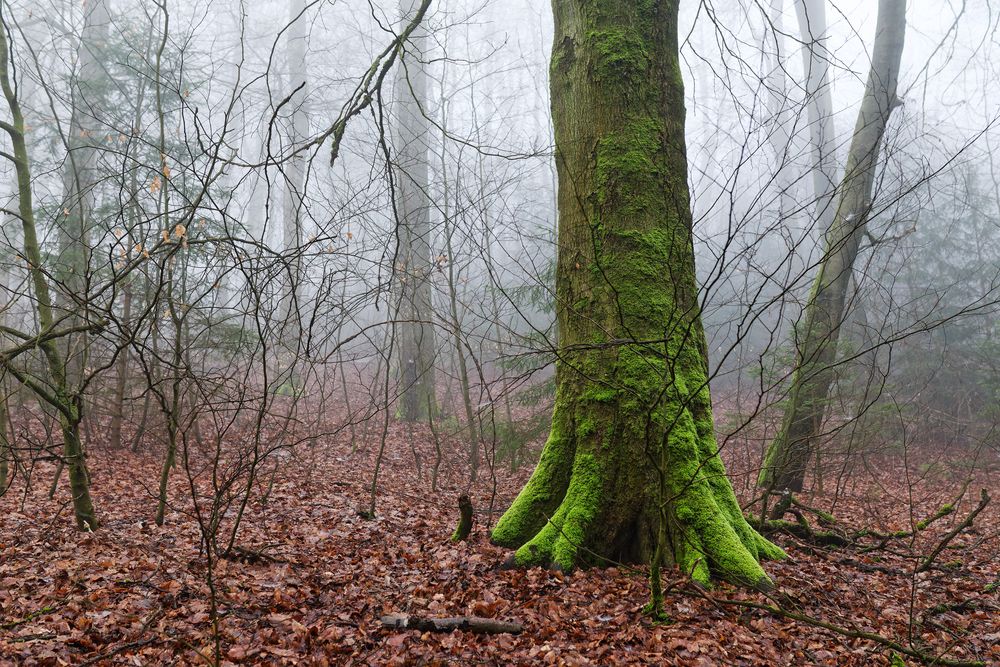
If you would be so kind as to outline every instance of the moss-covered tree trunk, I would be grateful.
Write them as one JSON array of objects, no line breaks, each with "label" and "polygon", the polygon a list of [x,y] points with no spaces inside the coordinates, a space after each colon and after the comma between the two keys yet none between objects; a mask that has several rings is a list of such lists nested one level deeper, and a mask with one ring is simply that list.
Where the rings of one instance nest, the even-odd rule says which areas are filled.
[{"label": "moss-covered tree trunk", "polygon": [[872,207],[872,195],[880,146],[893,108],[898,105],[896,89],[905,32],[905,0],[880,0],[872,64],[851,145],[834,220],[826,233],[824,254],[805,313],[804,328],[800,329],[800,344],[789,397],[781,430],[770,445],[760,479],[761,485],[773,490],[801,491],[805,472],[821,429],[832,383],[840,330],[845,318],[845,304],[853,267]]},{"label": "moss-covered tree trunk", "polygon": [[717,453],[710,402],[705,340],[700,319],[693,246],[684,132],[685,110],[677,40],[678,0],[554,0],[555,37],[551,66],[551,90],[559,184],[557,303],[560,356],[557,365],[557,394],[550,436],[531,479],[494,529],[493,540],[516,549],[516,563],[570,567],[607,560],[649,561],[655,552],[663,515],[668,553],[680,567],[702,582],[714,576],[763,587],[770,583],[758,560],[782,555],[781,551],[759,536],[745,521]]}]

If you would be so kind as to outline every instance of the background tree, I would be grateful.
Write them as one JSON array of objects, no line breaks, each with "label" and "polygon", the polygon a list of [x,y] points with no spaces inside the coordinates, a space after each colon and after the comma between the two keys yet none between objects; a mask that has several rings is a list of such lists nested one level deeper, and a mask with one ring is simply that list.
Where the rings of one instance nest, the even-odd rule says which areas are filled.
[{"label": "background tree", "polygon": [[839,194],[839,199],[833,224],[826,232],[824,254],[805,313],[790,394],[781,430],[770,446],[761,478],[761,484],[772,490],[801,491],[807,463],[814,450],[815,438],[820,432],[833,378],[833,369],[852,271],[872,209],[872,196],[880,148],[892,110],[899,105],[896,90],[906,25],[906,0],[880,0],[872,64]]},{"label": "background tree", "polygon": [[[437,410],[434,363],[436,352],[432,296],[432,269],[428,150],[430,137],[430,125],[426,115],[428,111],[427,80],[425,68],[427,29],[421,24],[410,35],[397,70],[393,90],[394,206],[396,221],[397,250],[394,269],[398,292],[397,341],[400,389],[398,414],[402,420],[411,422],[426,419],[431,411]],[[400,0],[401,25],[408,25],[419,8],[417,0]]]}]

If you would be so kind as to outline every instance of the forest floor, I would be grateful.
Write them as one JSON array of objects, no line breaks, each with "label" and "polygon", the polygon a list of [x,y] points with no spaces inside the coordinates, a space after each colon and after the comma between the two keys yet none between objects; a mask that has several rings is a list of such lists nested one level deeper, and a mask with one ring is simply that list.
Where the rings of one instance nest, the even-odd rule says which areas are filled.
[{"label": "forest floor", "polygon": [[[1000,498],[988,506],[971,528],[958,534],[928,572],[916,574],[917,554],[926,554],[975,507],[981,486],[1000,496],[1000,471],[978,472],[955,512],[937,521],[915,539],[893,539],[866,554],[861,547],[823,548],[790,536],[776,536],[790,558],[765,565],[778,587],[772,599],[724,584],[704,593],[669,573],[665,623],[653,624],[641,611],[649,596],[646,572],[624,567],[573,572],[500,569],[510,553],[489,543],[485,529],[494,484],[487,470],[472,492],[478,521],[470,541],[454,545],[449,539],[457,519],[456,501],[464,472],[457,466],[442,468],[438,492],[431,492],[427,464],[418,479],[412,452],[429,462],[434,456],[414,435],[394,426],[378,484],[377,517],[370,521],[358,515],[369,503],[374,451],[350,455],[346,443],[330,442],[282,459],[271,484],[270,463],[257,483],[239,532],[240,557],[213,564],[223,664],[692,665],[889,665],[893,651],[875,641],[853,638],[769,611],[738,606],[742,603],[772,604],[852,631],[872,633],[927,655],[1000,664],[1000,520]],[[53,468],[39,463],[30,493],[19,479],[0,502],[0,665],[115,664],[200,664],[214,649],[204,552],[184,470],[178,467],[171,484],[173,503],[162,528],[153,524],[158,458],[95,449],[90,459],[95,499],[104,526],[94,535],[75,532],[63,488],[52,502],[46,496]],[[837,495],[836,515],[844,527],[904,531],[955,498],[965,478],[947,466],[922,466],[925,475],[908,477],[886,464]],[[398,612],[432,616],[477,615],[522,622],[521,635],[434,634],[383,629],[379,615]],[[531,471],[497,471],[495,509],[505,508]],[[811,497],[814,506],[830,507],[832,495]],[[740,461],[726,461],[739,481]],[[920,664],[906,655],[903,664]]]}]

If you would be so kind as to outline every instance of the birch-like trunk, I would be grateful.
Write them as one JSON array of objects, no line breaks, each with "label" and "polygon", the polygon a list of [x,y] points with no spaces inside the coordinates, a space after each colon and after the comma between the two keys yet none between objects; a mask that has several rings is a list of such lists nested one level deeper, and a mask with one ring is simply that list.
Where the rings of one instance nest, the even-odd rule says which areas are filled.
[{"label": "birch-like trunk", "polygon": [[[63,209],[58,228],[58,258],[54,268],[60,288],[56,293],[57,316],[66,316],[68,323],[79,324],[85,316],[87,306],[88,272],[90,255],[89,236],[94,224],[98,183],[97,164],[100,152],[96,145],[102,133],[101,114],[106,77],[102,59],[110,31],[110,18],[106,0],[94,0],[84,4],[84,23],[77,51],[77,68],[71,86],[71,114],[67,142],[68,154],[63,170]],[[64,354],[68,386],[74,391],[80,390],[87,361],[87,336],[83,332],[65,337]],[[78,397],[80,409],[82,413],[82,397]]]},{"label": "birch-like trunk", "polygon": [[805,98],[810,135],[811,169],[815,201],[815,218],[820,234],[825,234],[833,220],[835,212],[834,196],[836,188],[836,157],[832,95],[829,70],[829,65],[832,55],[827,51],[826,42],[828,35],[825,7],[826,0],[794,0],[800,37],[804,45],[802,55],[805,74]]}]

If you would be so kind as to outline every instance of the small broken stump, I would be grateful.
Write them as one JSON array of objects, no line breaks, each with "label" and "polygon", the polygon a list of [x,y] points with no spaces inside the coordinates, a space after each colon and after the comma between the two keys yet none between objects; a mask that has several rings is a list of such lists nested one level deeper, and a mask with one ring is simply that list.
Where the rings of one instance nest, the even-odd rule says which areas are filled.
[{"label": "small broken stump", "polygon": [[471,616],[440,618],[429,618],[412,615],[398,614],[391,614],[380,617],[381,622],[384,627],[398,629],[412,629],[424,632],[450,632],[456,630],[461,630],[483,634],[520,634],[523,630],[521,623],[501,621],[490,618]]},{"label": "small broken stump", "polygon": [[460,513],[460,520],[458,525],[451,538],[452,542],[458,542],[467,539],[472,529],[474,509],[470,497],[466,494],[462,494],[458,501]]}]

